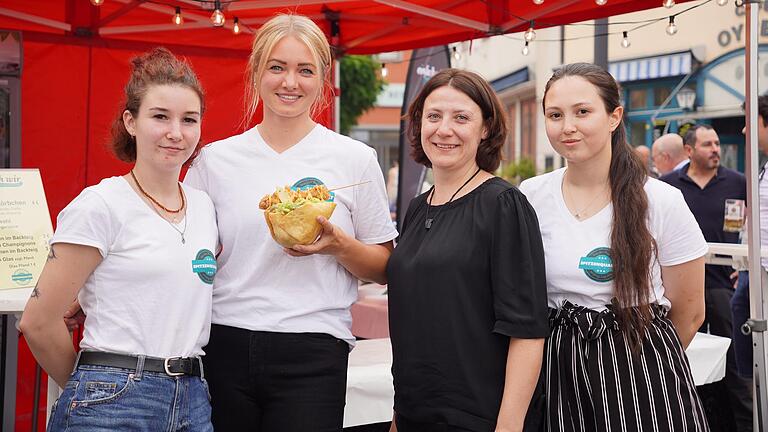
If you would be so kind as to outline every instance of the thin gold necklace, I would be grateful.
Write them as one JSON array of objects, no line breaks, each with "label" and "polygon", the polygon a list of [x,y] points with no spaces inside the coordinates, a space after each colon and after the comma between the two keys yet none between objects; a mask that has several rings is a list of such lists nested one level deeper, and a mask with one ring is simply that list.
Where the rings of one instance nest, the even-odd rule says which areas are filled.
[{"label": "thin gold necklace", "polygon": [[[609,184],[608,179],[604,184],[603,189],[584,207],[582,209],[572,213],[575,218],[580,221],[585,218],[585,212],[590,209],[597,200],[597,199],[603,195]],[[567,170],[565,174],[564,172],[561,188],[563,189],[564,193],[568,199],[575,203],[575,202],[572,198],[568,192],[565,187],[566,183],[565,177],[567,174]],[[566,206],[567,209],[567,203]]]}]

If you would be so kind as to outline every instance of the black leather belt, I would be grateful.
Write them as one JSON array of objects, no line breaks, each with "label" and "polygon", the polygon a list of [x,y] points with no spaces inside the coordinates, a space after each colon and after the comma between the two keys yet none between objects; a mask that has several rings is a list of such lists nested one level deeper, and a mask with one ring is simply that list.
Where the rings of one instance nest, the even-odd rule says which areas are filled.
[{"label": "black leather belt", "polygon": [[[199,357],[186,357],[188,358],[175,357],[163,359],[161,358],[145,357],[143,371],[164,373],[170,376],[176,376],[187,375],[201,377],[201,366]],[[79,356],[78,361],[76,366],[83,365],[91,365],[122,368],[125,369],[136,369],[138,364],[138,356],[94,351],[82,351]]]}]

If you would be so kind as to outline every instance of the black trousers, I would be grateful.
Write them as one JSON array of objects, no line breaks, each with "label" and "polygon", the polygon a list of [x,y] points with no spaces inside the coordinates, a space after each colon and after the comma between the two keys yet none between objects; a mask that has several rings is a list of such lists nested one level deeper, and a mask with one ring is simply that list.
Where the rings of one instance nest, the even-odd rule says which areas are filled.
[{"label": "black trousers", "polygon": [[396,417],[396,423],[398,432],[471,432],[470,430],[442,423],[423,423],[410,420],[398,414]]},{"label": "black trousers", "polygon": [[[722,381],[698,387],[708,417],[712,432],[749,432],[753,431],[752,406],[752,386],[750,380],[745,379],[740,376],[737,369],[733,343],[727,353],[725,376]],[[716,335],[732,339],[733,325],[733,318],[730,303],[735,290],[728,288],[707,288],[705,292],[706,314],[701,330]]]},{"label": "black trousers", "polygon": [[280,333],[253,331],[220,325],[212,325],[209,344],[205,348],[204,365],[212,399],[212,420],[216,432],[336,432],[342,430],[345,400],[349,344],[330,335],[318,333]]}]

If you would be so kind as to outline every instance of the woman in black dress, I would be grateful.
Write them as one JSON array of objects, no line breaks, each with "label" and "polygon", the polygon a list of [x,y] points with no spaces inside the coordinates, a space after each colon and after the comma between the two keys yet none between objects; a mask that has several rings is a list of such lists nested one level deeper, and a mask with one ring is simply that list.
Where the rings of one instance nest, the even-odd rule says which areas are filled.
[{"label": "woman in black dress", "polygon": [[449,68],[432,77],[410,107],[408,132],[415,160],[433,169],[435,187],[411,201],[403,225],[400,241],[387,266],[395,396],[396,428],[400,431],[520,431],[538,377],[542,359],[543,339],[548,333],[546,290],[543,250],[536,214],[518,189],[490,173],[498,168],[507,131],[504,109],[486,81],[474,73]]}]

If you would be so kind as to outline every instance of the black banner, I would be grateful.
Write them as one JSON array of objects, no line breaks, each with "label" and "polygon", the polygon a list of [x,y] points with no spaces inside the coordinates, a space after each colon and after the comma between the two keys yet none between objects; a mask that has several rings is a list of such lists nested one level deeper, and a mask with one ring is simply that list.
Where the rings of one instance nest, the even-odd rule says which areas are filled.
[{"label": "black banner", "polygon": [[[450,57],[447,45],[413,50],[409,66],[402,109],[401,114],[405,115],[411,102],[419,93],[427,81],[439,71],[450,67]],[[397,226],[400,228],[409,204],[411,200],[420,193],[426,172],[426,168],[412,159],[411,154],[411,145],[404,134],[406,129],[406,122],[401,120],[400,129],[399,162],[399,170],[397,204]]]}]

